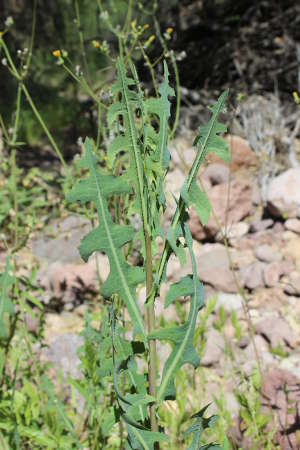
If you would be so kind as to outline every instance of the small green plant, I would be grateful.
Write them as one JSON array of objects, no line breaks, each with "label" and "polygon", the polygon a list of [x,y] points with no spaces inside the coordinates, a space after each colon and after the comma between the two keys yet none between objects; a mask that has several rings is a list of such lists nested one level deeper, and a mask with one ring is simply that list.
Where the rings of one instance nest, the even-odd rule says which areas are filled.
[{"label": "small green plant", "polygon": [[268,430],[268,425],[272,419],[272,415],[262,412],[261,397],[261,378],[258,370],[254,369],[250,377],[244,379],[241,386],[238,387],[235,392],[236,397],[240,406],[240,416],[242,421],[241,425],[242,431],[245,437],[250,437],[256,448],[262,448],[268,450],[273,450],[277,448],[274,444],[275,429]]},{"label": "small green plant", "polygon": [[[164,80],[159,89],[159,98],[145,99],[134,66],[130,63],[131,77],[127,75],[123,61],[120,57],[117,62],[117,78],[112,88],[114,101],[108,110],[108,124],[118,130],[118,134],[109,147],[107,155],[112,168],[121,158],[118,176],[100,167],[90,138],[85,141],[85,152],[79,164],[88,172],[88,177],[78,182],[67,196],[69,202],[93,203],[96,207],[98,224],[82,241],[79,248],[80,254],[85,262],[95,252],[103,252],[109,257],[110,273],[102,286],[101,293],[107,302],[112,354],[102,349],[101,358],[112,378],[115,398],[114,404],[114,421],[121,421],[126,430],[126,448],[150,450],[164,445],[168,438],[160,424],[160,411],[166,400],[174,400],[176,396],[175,380],[178,373],[183,365],[190,364],[196,368],[201,363],[194,347],[197,314],[204,305],[203,287],[198,278],[192,237],[187,224],[189,207],[194,207],[203,225],[207,222],[210,212],[209,200],[197,185],[197,176],[200,166],[209,152],[214,152],[225,161],[229,162],[229,152],[226,144],[218,135],[226,131],[226,126],[217,121],[219,114],[224,111],[227,92],[223,93],[211,109],[212,115],[208,124],[199,128],[194,144],[196,148],[194,162],[182,187],[176,210],[167,233],[163,231],[162,224],[166,203],[164,180],[169,167],[170,155],[168,151],[168,120],[170,116],[170,98],[174,93],[168,82],[168,68],[164,62]],[[190,297],[190,308],[186,321],[181,325],[156,329],[155,302],[159,301],[161,284],[166,280],[166,268],[172,252],[184,266],[188,254],[191,261],[192,273],[171,286],[166,296],[165,309],[179,297]],[[205,407],[194,415],[194,423],[185,436],[193,435],[189,450],[221,448],[214,444],[202,445],[201,438],[204,429],[213,425],[215,418],[204,419]],[[171,343],[172,348],[161,374],[157,372],[156,340]],[[138,304],[136,290],[140,284],[146,284],[146,299],[142,312]],[[109,200],[116,197],[118,208],[123,208],[122,216],[114,210],[114,203]],[[137,230],[131,225],[133,217],[142,223]],[[158,251],[157,238],[164,239],[163,251]],[[133,246],[141,257],[133,259],[130,250]],[[112,221],[119,217],[119,224]],[[122,313],[125,304],[127,314]]]}]

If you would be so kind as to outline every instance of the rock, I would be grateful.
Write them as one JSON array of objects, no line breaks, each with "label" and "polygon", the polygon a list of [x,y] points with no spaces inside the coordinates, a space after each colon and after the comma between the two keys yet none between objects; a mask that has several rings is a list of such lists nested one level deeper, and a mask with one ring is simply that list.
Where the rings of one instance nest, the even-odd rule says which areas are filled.
[{"label": "rock", "polygon": [[263,274],[264,280],[266,287],[272,287],[276,286],[279,281],[280,277],[289,273],[292,269],[292,265],[290,262],[286,261],[276,261],[269,264],[265,267],[264,266]]},{"label": "rock", "polygon": [[[67,264],[55,263],[49,266],[48,270],[44,272],[41,278],[41,284],[48,292],[50,298],[60,299],[64,303],[76,303],[85,297],[86,292],[97,292],[99,286],[97,276],[97,272],[95,260],[91,259],[90,263],[82,264]],[[105,280],[109,272],[109,265],[107,260],[103,257],[102,265],[100,262],[100,275]],[[99,255],[101,258],[103,255]]]},{"label": "rock", "polygon": [[206,337],[206,344],[205,348],[204,353],[201,359],[201,365],[205,367],[212,366],[219,363],[224,349],[224,340],[219,332],[213,328],[207,332]]},{"label": "rock", "polygon": [[237,294],[230,294],[222,292],[221,291],[218,295],[216,304],[215,309],[218,310],[221,306],[223,307],[225,311],[229,312],[236,311],[242,308],[243,302],[243,300],[241,296]]},{"label": "rock", "polygon": [[229,182],[230,170],[226,165],[220,164],[214,163],[216,164],[210,164],[205,170],[201,178],[203,180],[207,180],[211,186]]},{"label": "rock", "polygon": [[272,180],[267,193],[267,206],[271,214],[277,217],[296,218],[300,211],[300,168],[293,168],[284,172]]},{"label": "rock", "polygon": [[79,335],[67,333],[68,334],[63,334],[53,338],[48,344],[48,347],[43,347],[41,355],[42,359],[52,363],[57,376],[59,370],[61,370],[64,381],[68,377],[66,376],[70,375],[74,378],[78,378],[82,375],[79,367],[80,365],[80,361],[77,355],[77,351],[79,347],[83,345],[83,338]]},{"label": "rock", "polygon": [[285,221],[284,225],[286,229],[294,232],[298,234],[300,234],[300,220],[298,219],[289,219]]},{"label": "rock", "polygon": [[263,220],[259,220],[251,223],[250,226],[250,231],[254,233],[257,232],[265,230],[273,226],[274,222],[272,219],[265,219]]},{"label": "rock", "polygon": [[[249,168],[256,166],[257,160],[255,153],[254,153],[246,140],[238,136],[233,135],[229,135],[224,139],[227,141],[231,154],[231,158],[230,169],[235,172],[241,169],[245,169],[249,170]],[[224,164],[219,158],[214,155],[209,155],[209,160],[212,162],[220,162]]]},{"label": "rock", "polygon": [[279,281],[280,276],[281,274],[281,270],[280,265],[277,261],[267,265],[263,270],[263,276],[264,282],[266,287],[272,287],[276,285]]},{"label": "rock", "polygon": [[187,167],[190,168],[195,158],[196,154],[196,149],[190,145],[194,137],[192,137],[189,139],[180,136],[170,143],[169,148],[171,155],[171,163],[173,167],[176,166],[181,170],[183,166],[183,160]]},{"label": "rock", "polygon": [[299,427],[298,405],[300,402],[300,379],[296,377],[285,369],[275,368],[273,370],[265,374],[263,378],[261,391],[263,411],[267,414],[271,413],[271,417],[274,417],[271,427],[277,429],[276,436],[276,440],[282,450],[295,450],[299,449],[299,442],[297,434]]},{"label": "rock", "polygon": [[297,338],[292,330],[290,326],[283,318],[274,315],[265,318],[259,322],[255,326],[256,332],[264,337],[270,343],[271,347],[275,348],[279,345],[284,347],[295,348],[297,344]]},{"label": "rock", "polygon": [[300,275],[297,273],[291,273],[290,278],[289,276],[288,282],[284,284],[284,292],[288,294],[288,295],[299,296],[300,296]]},{"label": "rock", "polygon": [[288,371],[295,376],[300,379],[300,357],[299,353],[295,354],[292,354],[281,360],[280,364],[280,368]]},{"label": "rock", "polygon": [[[246,375],[250,376],[254,368],[258,366],[256,353],[254,347],[253,343],[250,339],[249,345],[241,352],[241,354],[239,358],[242,365],[243,371]],[[274,363],[274,359],[273,355],[269,351],[268,345],[261,335],[256,335],[253,337],[258,355],[258,357],[265,366],[269,366]]]},{"label": "rock", "polygon": [[245,222],[236,222],[238,223],[234,223],[229,227],[225,228],[224,226],[222,229],[222,233],[218,232],[216,238],[218,241],[222,240],[224,235],[230,240],[228,241],[234,241],[244,236],[248,233],[249,229],[249,225]]},{"label": "rock", "polygon": [[202,246],[200,251],[196,253],[198,274],[201,281],[214,287],[214,289],[222,292],[231,293],[237,292],[237,289],[232,272],[230,268],[225,246],[218,244],[206,244]]},{"label": "rock", "polygon": [[247,288],[251,290],[264,286],[263,273],[263,269],[264,271],[265,264],[260,262],[255,262],[249,266],[243,267],[239,270],[239,273],[238,278],[241,283],[242,286]]},{"label": "rock", "polygon": [[272,262],[279,261],[283,258],[280,252],[273,248],[268,245],[262,245],[258,247],[254,250],[255,257],[256,256],[260,261],[265,262]]},{"label": "rock", "polygon": [[297,269],[300,270],[300,238],[295,235],[297,237],[291,237],[293,238],[287,240],[283,248],[282,247],[282,251],[284,255],[287,259],[291,259],[295,264]]},{"label": "rock", "polygon": [[47,313],[45,316],[45,327],[44,334],[46,343],[50,342],[59,335],[66,334],[78,334],[83,330],[84,326],[84,318],[74,313],[67,312],[63,311],[63,312],[59,314],[55,313]]},{"label": "rock", "polygon": [[174,197],[178,199],[180,195],[180,191],[182,187],[185,180],[185,176],[182,170],[176,167],[174,170],[167,173],[165,191],[168,204],[166,214],[166,218],[171,219],[175,211],[176,207],[176,203]]},{"label": "rock", "polygon": [[[223,183],[212,187],[207,193],[209,199],[220,226],[224,227],[226,223],[228,229],[230,229],[233,223],[239,222],[251,213],[252,205],[252,199],[251,201],[252,191],[251,184],[246,181],[235,179],[230,184],[230,188],[228,191],[228,183]],[[218,231],[218,227],[212,214],[211,215],[207,225],[203,228],[198,217],[192,208],[190,214],[190,219],[189,223],[191,232],[194,238],[200,240],[206,237],[214,237]],[[230,197],[228,201],[228,193]]]},{"label": "rock", "polygon": [[83,262],[78,251],[78,247],[82,238],[91,230],[91,223],[86,219],[73,215],[74,216],[69,216],[61,222],[56,221],[50,228],[51,234],[56,236],[59,235],[58,237],[48,237],[44,236],[40,238],[33,240],[29,243],[32,253],[42,264],[43,261],[47,267],[49,263],[56,263],[57,261],[64,262]]}]

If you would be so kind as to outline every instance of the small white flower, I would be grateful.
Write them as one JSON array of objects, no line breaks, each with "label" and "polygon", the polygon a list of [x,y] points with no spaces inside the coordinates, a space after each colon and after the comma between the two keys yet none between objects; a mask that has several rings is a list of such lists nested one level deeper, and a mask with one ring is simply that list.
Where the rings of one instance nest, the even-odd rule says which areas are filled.
[{"label": "small white flower", "polygon": [[101,18],[99,19],[106,20],[107,20],[109,16],[108,11],[102,11],[99,16]]},{"label": "small white flower", "polygon": [[177,61],[181,61],[186,58],[187,55],[185,51],[182,51],[176,55],[176,59]]},{"label": "small white flower", "polygon": [[2,58],[1,62],[3,66],[7,66],[7,59],[6,58]]},{"label": "small white flower", "polygon": [[20,57],[22,56],[22,50],[18,49],[17,52],[17,56]]},{"label": "small white flower", "polygon": [[78,146],[80,146],[80,148],[83,144],[83,139],[80,135],[80,137],[78,137],[77,142]]},{"label": "small white flower", "polygon": [[75,74],[76,76],[80,76],[81,74],[81,69],[80,65],[76,65],[75,68]]},{"label": "small white flower", "polygon": [[28,48],[26,46],[23,51],[23,53],[25,56],[28,52]]},{"label": "small white flower", "polygon": [[5,21],[5,23],[4,21],[6,27],[8,28],[14,24],[14,21],[12,16],[8,16]]}]

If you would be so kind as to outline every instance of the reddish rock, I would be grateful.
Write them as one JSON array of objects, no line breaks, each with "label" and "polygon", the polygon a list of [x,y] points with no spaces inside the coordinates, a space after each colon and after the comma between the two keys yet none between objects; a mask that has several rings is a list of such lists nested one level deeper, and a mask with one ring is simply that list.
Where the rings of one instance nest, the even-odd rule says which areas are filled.
[{"label": "reddish rock", "polygon": [[278,345],[292,348],[296,347],[298,341],[297,337],[292,330],[289,324],[281,317],[273,315],[265,318],[259,322],[255,326],[256,332],[266,338],[272,347],[277,347]]},{"label": "reddish rock", "polygon": [[[50,266],[44,274],[40,284],[47,290],[50,299],[52,297],[60,300],[64,303],[73,303],[88,291],[96,292],[98,288],[98,284],[96,268],[96,262],[91,260],[91,262],[84,264],[67,264],[55,263]],[[105,264],[101,264],[102,258],[100,258],[100,274],[105,279],[109,271],[108,261],[104,260]]]},{"label": "reddish rock", "polygon": [[[233,135],[229,135],[224,139],[227,141],[231,154],[231,162],[230,167],[233,172],[235,172],[241,169],[248,169],[257,165],[257,159],[255,154],[252,150],[248,142],[244,139],[238,136]],[[220,162],[221,164],[225,164],[224,162],[214,155],[209,155],[209,160],[212,162]]]},{"label": "reddish rock", "polygon": [[267,195],[267,205],[270,213],[277,217],[296,218],[300,208],[300,168],[292,168],[275,177],[270,183]]},{"label": "reddish rock", "polygon": [[[230,186],[228,190],[228,183],[221,183],[223,184],[213,186],[207,193],[214,212],[221,227],[224,227],[226,223],[228,229],[234,223],[239,222],[250,214],[252,207],[252,188],[250,182],[236,179],[230,183]],[[189,223],[191,232],[194,238],[200,240],[206,236],[209,237],[214,237],[219,229],[215,221],[213,214],[211,214],[208,224],[203,228],[198,217],[195,213],[193,209],[190,210],[190,219]]]},{"label": "reddish rock", "polygon": [[299,442],[297,434],[297,430],[299,430],[299,423],[300,385],[300,380],[288,371],[277,368],[273,369],[263,377],[262,388],[262,401],[263,411],[268,414],[272,413],[274,419],[269,426],[269,430],[276,426],[277,431],[276,436],[276,440],[282,450],[299,450]]}]

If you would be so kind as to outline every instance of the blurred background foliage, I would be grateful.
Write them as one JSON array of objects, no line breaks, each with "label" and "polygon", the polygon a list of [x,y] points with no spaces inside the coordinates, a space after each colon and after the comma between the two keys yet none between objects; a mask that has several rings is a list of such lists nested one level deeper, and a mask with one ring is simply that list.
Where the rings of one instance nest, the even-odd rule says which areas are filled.
[{"label": "blurred background foliage", "polygon": [[[78,136],[96,135],[95,104],[66,71],[61,68],[52,53],[56,49],[65,49],[74,71],[81,71],[94,91],[101,97],[114,76],[114,64],[112,60],[118,54],[121,44],[116,34],[121,32],[128,36],[128,46],[131,39],[131,21],[136,20],[137,27],[147,25],[141,40],[151,62],[157,61],[165,52],[158,35],[158,25],[162,38],[169,27],[174,30],[166,41],[168,49],[172,49],[178,66],[180,85],[193,90],[220,90],[229,87],[236,92],[253,93],[273,92],[277,89],[288,96],[296,89],[300,90],[300,3],[293,0],[263,0],[255,2],[247,0],[154,0],[57,0],[38,0],[36,12],[36,30],[30,70],[26,78],[26,85],[44,120],[68,159],[75,153]],[[18,52],[30,45],[35,0],[1,0],[0,5],[0,30],[5,29],[7,19],[12,17],[13,23],[4,37],[15,61],[21,64]],[[8,128],[12,123],[16,101],[16,81],[5,67],[0,64],[0,112]],[[27,102],[23,97],[19,137],[31,149],[47,142],[42,139],[43,131],[37,123]],[[132,51],[131,57],[137,66],[140,78],[151,86],[151,72],[140,49]],[[101,46],[107,43],[107,52],[94,47],[95,40]],[[174,70],[171,70],[171,83],[175,85]],[[199,102],[199,97],[195,96],[195,101]],[[0,48],[2,62],[4,57]],[[148,41],[153,35],[155,39]]]}]

